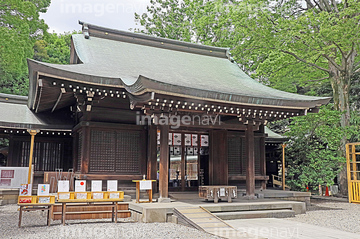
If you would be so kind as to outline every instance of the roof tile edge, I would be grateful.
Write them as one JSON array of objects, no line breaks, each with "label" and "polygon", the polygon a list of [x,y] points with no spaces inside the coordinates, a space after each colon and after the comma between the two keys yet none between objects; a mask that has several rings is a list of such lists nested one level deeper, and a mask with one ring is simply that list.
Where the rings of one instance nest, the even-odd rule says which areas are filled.
[{"label": "roof tile edge", "polygon": [[92,36],[107,39],[121,41],[131,43],[144,45],[156,47],[165,49],[176,50],[191,53],[222,58],[225,58],[231,60],[231,54],[228,48],[215,47],[193,43],[170,39],[148,35],[140,33],[135,33],[127,31],[120,30],[108,28],[87,23],[80,21],[79,20],[79,24],[82,25],[82,29],[85,39],[88,39]]}]

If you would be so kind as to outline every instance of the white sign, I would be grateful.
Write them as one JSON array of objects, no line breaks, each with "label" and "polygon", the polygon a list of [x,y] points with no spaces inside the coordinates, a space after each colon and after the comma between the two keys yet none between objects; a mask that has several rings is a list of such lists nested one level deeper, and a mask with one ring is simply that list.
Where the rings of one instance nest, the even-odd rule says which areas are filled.
[{"label": "white sign", "polygon": [[181,144],[181,133],[174,133],[173,136],[173,145],[180,146]]},{"label": "white sign", "polygon": [[220,196],[225,196],[225,188],[220,188]]},{"label": "white sign", "polygon": [[94,192],[98,192],[102,191],[102,180],[92,180],[91,183],[91,191]]},{"label": "white sign", "polygon": [[76,180],[75,183],[75,192],[86,192],[86,180]]},{"label": "white sign", "polygon": [[201,146],[208,146],[209,144],[209,139],[208,135],[201,135]]},{"label": "white sign", "polygon": [[198,135],[194,134],[192,134],[192,146],[197,146],[198,145],[197,140],[198,142]]},{"label": "white sign", "polygon": [[118,181],[116,180],[107,180],[107,191],[117,191],[118,189]]},{"label": "white sign", "polygon": [[191,134],[185,134],[185,146],[191,146],[191,140],[192,142]]},{"label": "white sign", "polygon": [[[0,167],[0,188],[20,188],[21,183],[22,184],[27,184],[28,182],[28,167]],[[33,178],[34,177],[31,177],[31,183]],[[33,168],[32,166],[32,170],[33,172]]]},{"label": "white sign", "polygon": [[69,181],[65,180],[59,180],[57,184],[58,184],[58,192],[69,192]]},{"label": "white sign", "polygon": [[38,196],[49,196],[50,184],[38,184],[38,188],[37,193]]},{"label": "white sign", "polygon": [[142,180],[144,181],[140,181],[140,190],[148,190],[152,189],[152,181],[150,180]]}]

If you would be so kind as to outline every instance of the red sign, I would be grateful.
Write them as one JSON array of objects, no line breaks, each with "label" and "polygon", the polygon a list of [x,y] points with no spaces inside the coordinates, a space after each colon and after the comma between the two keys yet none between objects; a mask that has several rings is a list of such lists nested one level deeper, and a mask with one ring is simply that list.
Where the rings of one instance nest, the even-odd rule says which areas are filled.
[{"label": "red sign", "polygon": [[1,170],[1,178],[14,178],[14,170]]},{"label": "red sign", "polygon": [[11,186],[11,179],[0,179],[0,186]]}]

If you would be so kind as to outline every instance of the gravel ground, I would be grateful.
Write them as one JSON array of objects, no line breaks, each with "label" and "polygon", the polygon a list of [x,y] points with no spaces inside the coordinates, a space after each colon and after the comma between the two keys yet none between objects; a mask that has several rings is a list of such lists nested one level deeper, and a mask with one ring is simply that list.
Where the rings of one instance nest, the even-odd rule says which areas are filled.
[{"label": "gravel ground", "polygon": [[91,238],[116,238],[139,239],[144,238],[148,239],[155,238],[162,238],[166,239],[170,238],[187,239],[191,238],[206,239],[215,239],[219,238],[203,232],[184,226],[171,223],[140,223],[134,222],[128,219],[119,219],[117,224],[108,221],[112,219],[92,220],[72,220],[67,222],[67,225],[62,226],[60,221],[52,221],[50,228],[46,226],[46,213],[41,211],[27,212],[23,212],[22,227],[18,229],[18,218],[19,214],[17,205],[0,206],[0,238],[8,239],[11,238],[31,239],[36,238]]},{"label": "gravel ground", "polygon": [[324,227],[327,227],[344,231],[360,234],[360,204],[352,204],[343,202],[328,200],[315,199],[311,199],[311,206],[307,208],[306,214],[302,214],[298,215],[294,218],[285,218],[288,220],[292,220]]}]

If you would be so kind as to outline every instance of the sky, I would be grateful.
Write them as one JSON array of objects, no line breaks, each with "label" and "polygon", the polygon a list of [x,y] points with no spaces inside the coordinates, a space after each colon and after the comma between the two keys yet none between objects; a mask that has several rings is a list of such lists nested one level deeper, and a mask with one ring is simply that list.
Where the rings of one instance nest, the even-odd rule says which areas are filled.
[{"label": "sky", "polygon": [[124,30],[128,30],[131,28],[138,28],[140,24],[136,24],[134,17],[135,12],[140,14],[146,12],[146,7],[150,4],[150,0],[52,0],[50,6],[46,14],[41,14],[41,18],[45,20],[49,27],[49,33],[54,31],[58,33],[71,32],[74,30],[78,31],[82,29],[78,22],[79,20],[93,24],[116,29]]}]

